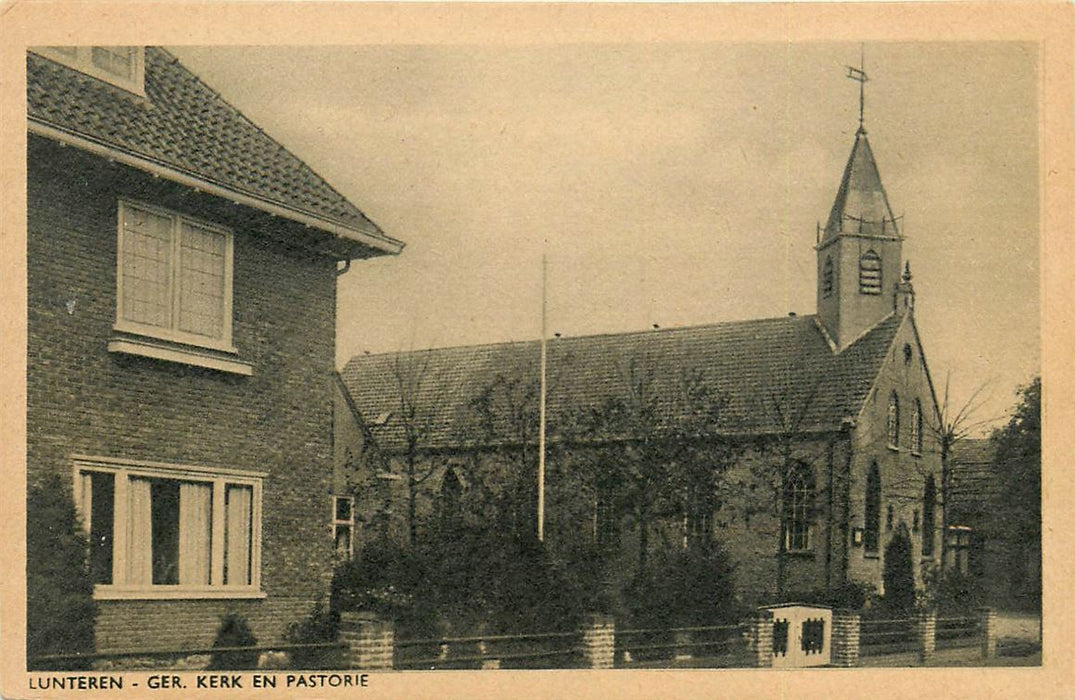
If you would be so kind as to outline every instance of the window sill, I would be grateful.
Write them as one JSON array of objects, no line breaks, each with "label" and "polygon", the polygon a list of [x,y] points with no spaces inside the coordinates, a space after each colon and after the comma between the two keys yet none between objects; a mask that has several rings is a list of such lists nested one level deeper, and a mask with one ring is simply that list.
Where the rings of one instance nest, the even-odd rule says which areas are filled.
[{"label": "window sill", "polygon": [[783,554],[790,557],[799,558],[814,558],[815,554],[814,550],[808,549],[802,549],[800,550],[786,550]]},{"label": "window sill", "polygon": [[209,588],[201,587],[157,586],[149,588],[140,587],[107,586],[97,585],[94,590],[94,599],[99,600],[162,600],[185,599],[262,599],[267,597],[266,593],[252,587],[213,587]]},{"label": "window sill", "polygon": [[880,560],[880,552],[864,552],[863,557],[870,560]]},{"label": "window sill", "polygon": [[244,376],[253,376],[253,366],[225,353],[153,339],[128,337],[113,337],[108,344],[108,352],[128,354],[201,367]]},{"label": "window sill", "polygon": [[890,451],[898,453],[900,450],[899,446],[890,444],[886,446],[889,451]]}]

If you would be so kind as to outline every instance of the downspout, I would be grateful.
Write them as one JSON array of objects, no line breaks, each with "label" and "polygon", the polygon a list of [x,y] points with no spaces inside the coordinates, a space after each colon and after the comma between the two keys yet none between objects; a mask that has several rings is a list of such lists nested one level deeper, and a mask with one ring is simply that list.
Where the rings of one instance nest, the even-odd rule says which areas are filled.
[{"label": "downspout", "polygon": [[835,497],[834,496],[835,440],[830,440],[827,447],[827,475],[828,479],[827,490],[827,512],[826,535],[826,544],[824,564],[826,591],[830,591],[832,587],[832,557]]}]

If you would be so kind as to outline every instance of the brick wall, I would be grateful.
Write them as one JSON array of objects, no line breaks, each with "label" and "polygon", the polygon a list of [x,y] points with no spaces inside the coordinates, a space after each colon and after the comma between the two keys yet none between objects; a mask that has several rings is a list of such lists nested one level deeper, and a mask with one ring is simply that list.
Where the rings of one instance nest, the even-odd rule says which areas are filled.
[{"label": "brick wall", "polygon": [[[52,472],[71,482],[71,453],[264,471],[262,585],[269,600],[235,603],[260,619],[272,611],[290,616],[327,590],[331,547],[328,517],[331,482],[331,386],[334,357],[335,274],[332,259],[301,251],[292,243],[304,235],[303,228],[80,152],[31,136],[28,175],[28,271],[27,476],[31,485]],[[180,364],[107,352],[115,315],[117,199],[121,195],[227,226],[234,232],[233,339],[242,360],[253,364],[253,377],[242,377]],[[148,646],[154,627],[162,642],[209,624],[210,637],[225,601],[108,602],[102,606],[102,644],[122,646],[122,627]],[[169,623],[136,631],[129,623],[154,611]],[[274,634],[284,620],[260,623],[264,634]]]}]

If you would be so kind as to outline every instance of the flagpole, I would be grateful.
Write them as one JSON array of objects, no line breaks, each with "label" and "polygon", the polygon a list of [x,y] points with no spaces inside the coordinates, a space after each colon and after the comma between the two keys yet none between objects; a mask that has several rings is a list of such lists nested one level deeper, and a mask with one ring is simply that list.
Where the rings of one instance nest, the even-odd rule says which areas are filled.
[{"label": "flagpole", "polygon": [[539,541],[544,542],[545,496],[544,490],[545,472],[546,432],[546,379],[547,345],[546,339],[547,331],[547,256],[543,250],[542,263],[542,300],[541,323],[540,356],[539,432],[539,453],[537,482],[537,536]]}]

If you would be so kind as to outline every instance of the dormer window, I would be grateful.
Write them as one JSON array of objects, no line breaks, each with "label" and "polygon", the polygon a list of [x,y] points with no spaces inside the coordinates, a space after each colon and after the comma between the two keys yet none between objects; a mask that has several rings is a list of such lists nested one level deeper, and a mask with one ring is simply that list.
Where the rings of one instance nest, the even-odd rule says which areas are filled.
[{"label": "dormer window", "polygon": [[860,293],[870,295],[880,295],[882,291],[882,276],[881,259],[879,255],[871,249],[861,256],[860,261]]},{"label": "dormer window", "polygon": [[69,46],[67,47],[45,47],[33,50],[38,53],[93,77],[139,95],[144,95],[144,47],[138,46]]}]

